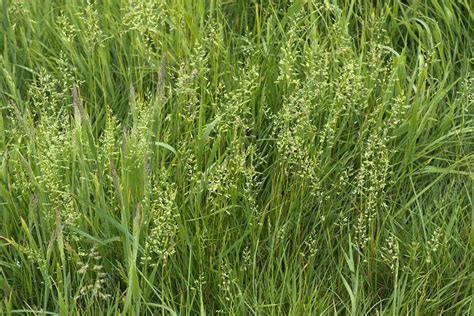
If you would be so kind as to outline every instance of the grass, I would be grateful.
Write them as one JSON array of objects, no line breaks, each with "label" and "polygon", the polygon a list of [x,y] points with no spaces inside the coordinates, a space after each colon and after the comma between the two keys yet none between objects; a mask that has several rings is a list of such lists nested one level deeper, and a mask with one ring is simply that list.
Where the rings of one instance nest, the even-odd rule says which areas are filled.
[{"label": "grass", "polygon": [[474,282],[474,145],[473,8],[469,1],[414,0],[366,1],[239,0],[225,1],[49,1],[0,0],[0,173],[0,263],[0,315],[23,314],[100,315],[131,314],[194,315],[198,314],[259,315],[382,314],[400,315],[473,314]]}]

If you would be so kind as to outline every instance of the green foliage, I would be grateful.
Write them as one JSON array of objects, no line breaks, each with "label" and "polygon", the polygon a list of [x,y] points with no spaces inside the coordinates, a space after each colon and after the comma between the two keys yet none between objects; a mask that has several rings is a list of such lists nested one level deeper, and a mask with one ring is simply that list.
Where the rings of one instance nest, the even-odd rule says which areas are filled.
[{"label": "green foliage", "polygon": [[255,0],[211,1],[164,0],[44,1],[0,0],[0,290],[0,314],[77,314],[248,315],[390,314],[394,315],[473,314],[474,204],[474,140],[473,11],[468,1],[379,1]]}]

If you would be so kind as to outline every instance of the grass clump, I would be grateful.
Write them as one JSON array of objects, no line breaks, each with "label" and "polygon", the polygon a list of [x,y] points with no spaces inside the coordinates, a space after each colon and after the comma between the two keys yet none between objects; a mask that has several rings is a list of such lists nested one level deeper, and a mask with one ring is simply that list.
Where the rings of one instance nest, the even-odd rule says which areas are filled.
[{"label": "grass clump", "polygon": [[461,1],[240,1],[38,1],[0,0],[0,22],[3,36],[0,40],[0,210],[0,246],[1,314],[232,314],[312,315],[325,314],[471,314],[473,310],[473,195],[474,139],[472,51],[472,7]]}]

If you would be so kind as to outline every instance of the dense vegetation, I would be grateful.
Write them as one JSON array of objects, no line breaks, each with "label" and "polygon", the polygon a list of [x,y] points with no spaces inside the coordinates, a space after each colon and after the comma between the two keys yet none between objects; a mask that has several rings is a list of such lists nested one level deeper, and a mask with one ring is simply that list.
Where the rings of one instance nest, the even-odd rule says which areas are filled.
[{"label": "dense vegetation", "polygon": [[204,0],[104,0],[98,1],[0,0],[0,294],[0,314],[137,314],[190,315],[203,314],[256,315],[385,314],[399,315],[468,314],[474,313],[474,142],[473,9],[469,0],[355,0],[337,1],[297,0]]}]

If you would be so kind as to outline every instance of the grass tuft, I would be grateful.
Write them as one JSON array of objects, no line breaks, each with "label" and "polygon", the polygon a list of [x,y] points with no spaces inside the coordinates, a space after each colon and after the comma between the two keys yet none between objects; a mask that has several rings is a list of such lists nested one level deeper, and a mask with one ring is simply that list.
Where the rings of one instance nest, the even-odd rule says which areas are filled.
[{"label": "grass tuft", "polygon": [[69,314],[255,315],[390,314],[394,315],[473,314],[474,204],[474,141],[473,10],[467,1],[413,0],[366,1],[268,0],[199,1],[169,0],[40,1],[0,0],[0,292],[0,314]]}]

